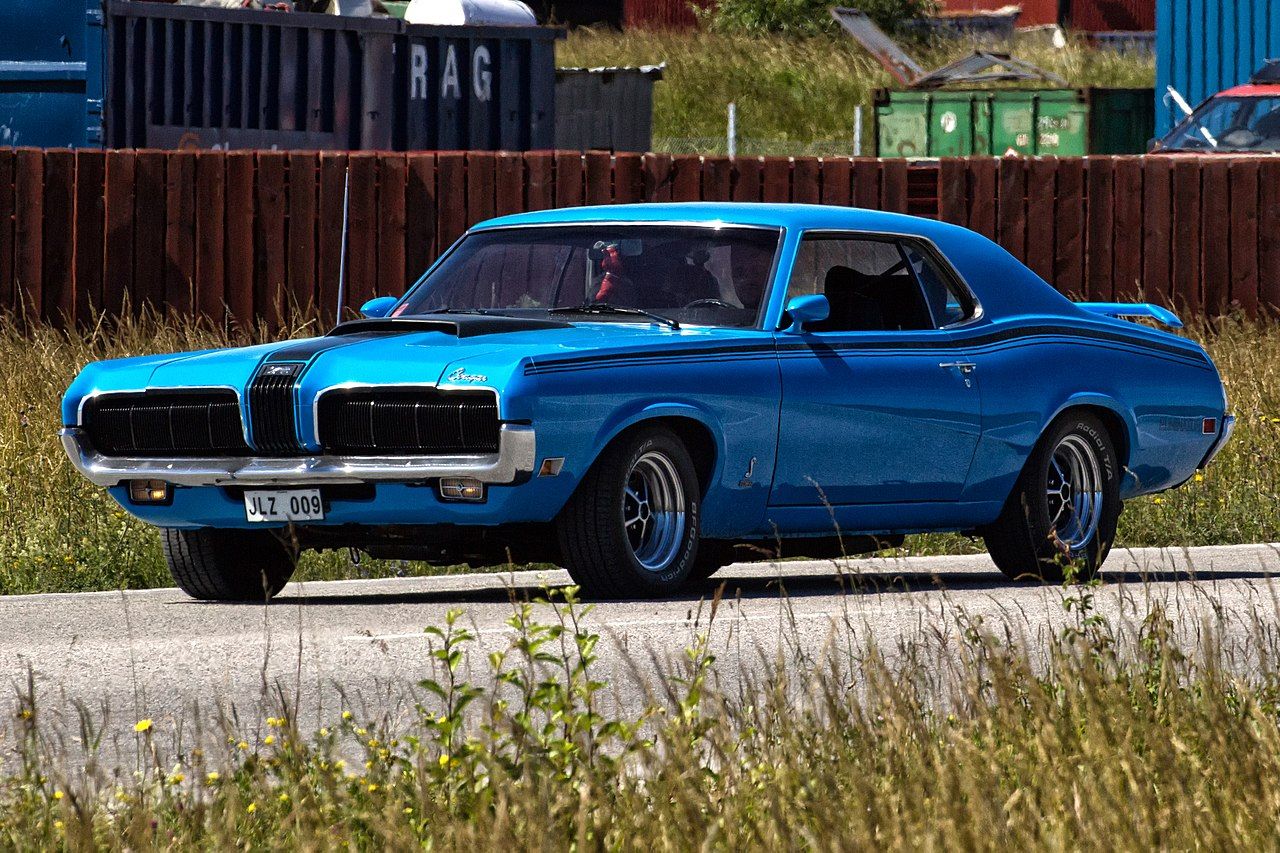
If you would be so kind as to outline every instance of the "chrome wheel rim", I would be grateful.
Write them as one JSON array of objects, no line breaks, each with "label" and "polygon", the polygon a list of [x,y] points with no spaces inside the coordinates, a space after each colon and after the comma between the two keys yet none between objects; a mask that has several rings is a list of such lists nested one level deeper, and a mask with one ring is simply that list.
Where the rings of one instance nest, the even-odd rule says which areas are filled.
[{"label": "chrome wheel rim", "polygon": [[1047,475],[1046,496],[1052,536],[1059,546],[1075,555],[1087,547],[1097,534],[1103,511],[1103,479],[1096,449],[1086,438],[1073,434],[1064,437],[1053,451]]},{"label": "chrome wheel rim", "polygon": [[663,571],[673,562],[680,549],[686,527],[686,501],[682,482],[671,459],[660,451],[648,451],[639,458],[628,475],[624,489],[622,519],[629,545],[635,559],[647,572]]}]

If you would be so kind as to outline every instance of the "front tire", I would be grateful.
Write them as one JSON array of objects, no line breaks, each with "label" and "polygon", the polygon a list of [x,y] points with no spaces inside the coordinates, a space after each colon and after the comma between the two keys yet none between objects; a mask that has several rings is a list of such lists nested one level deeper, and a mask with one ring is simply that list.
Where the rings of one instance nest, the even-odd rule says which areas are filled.
[{"label": "front tire", "polygon": [[1096,416],[1085,412],[1066,414],[1052,424],[1034,450],[998,520],[983,532],[991,557],[1001,571],[1010,578],[1034,578],[1060,583],[1071,573],[1076,580],[1086,581],[1095,577],[1108,554],[1115,535],[1122,504],[1119,493],[1120,471],[1116,450],[1107,429]]},{"label": "front tire", "polygon": [[608,447],[585,476],[559,517],[558,532],[566,569],[585,594],[594,597],[636,598],[668,595],[678,590],[693,570],[698,550],[701,490],[692,461],[682,442],[669,430],[656,426],[639,428]]},{"label": "front tire", "polygon": [[212,601],[266,601],[276,595],[288,581],[296,567],[297,553],[272,532],[207,529],[192,530],[162,529],[162,550],[171,573],[178,587],[193,598]]}]

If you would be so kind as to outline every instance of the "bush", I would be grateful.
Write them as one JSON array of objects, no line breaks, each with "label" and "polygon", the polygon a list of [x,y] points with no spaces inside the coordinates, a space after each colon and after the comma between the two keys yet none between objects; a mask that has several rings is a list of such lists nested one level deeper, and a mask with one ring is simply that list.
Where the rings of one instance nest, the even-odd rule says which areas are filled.
[{"label": "bush", "polygon": [[[809,36],[824,32],[834,32],[839,29],[829,11],[835,3],[830,0],[720,0],[715,6],[705,13],[713,29],[721,31],[740,31],[752,33],[772,33],[793,36]],[[859,0],[855,7],[867,13],[882,29],[892,34],[902,34],[908,21],[936,11],[938,4],[935,0]]]}]

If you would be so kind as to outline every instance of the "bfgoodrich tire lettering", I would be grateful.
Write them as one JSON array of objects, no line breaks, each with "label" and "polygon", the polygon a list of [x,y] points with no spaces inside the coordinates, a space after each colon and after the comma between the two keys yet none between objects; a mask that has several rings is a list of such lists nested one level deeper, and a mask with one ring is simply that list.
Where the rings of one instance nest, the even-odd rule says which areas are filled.
[{"label": "bfgoodrich tire lettering", "polygon": [[559,518],[558,530],[565,567],[585,593],[592,596],[629,598],[662,595],[676,591],[690,574],[696,559],[699,539],[700,493],[697,476],[688,452],[681,441],[668,429],[656,427],[640,427],[609,446],[584,477]]},{"label": "bfgoodrich tire lettering", "polygon": [[1113,441],[1099,418],[1087,412],[1067,413],[1050,425],[1030,457],[998,520],[982,532],[991,556],[1003,573],[1012,578],[1036,578],[1060,583],[1071,568],[1080,581],[1094,577],[1110,551],[1122,506],[1119,494],[1120,468]]},{"label": "bfgoodrich tire lettering", "polygon": [[206,529],[189,530],[162,529],[162,551],[177,586],[193,598],[216,601],[265,601],[278,593],[291,577],[296,565],[296,553],[272,532]]}]

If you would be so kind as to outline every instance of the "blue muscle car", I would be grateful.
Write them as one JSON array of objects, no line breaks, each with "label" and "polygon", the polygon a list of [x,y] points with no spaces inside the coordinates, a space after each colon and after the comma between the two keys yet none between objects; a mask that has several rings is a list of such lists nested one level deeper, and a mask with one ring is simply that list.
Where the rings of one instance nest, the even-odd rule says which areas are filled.
[{"label": "blue muscle car", "polygon": [[1088,578],[1107,557],[1124,499],[1176,487],[1210,461],[1232,431],[1220,376],[1200,345],[1131,318],[1178,327],[1177,317],[1154,305],[1073,304],[991,241],[960,227],[901,215],[834,207],[704,203],[563,209],[498,218],[472,228],[402,298],[378,298],[323,337],[235,349],[133,358],[88,365],[70,387],[63,404],[63,443],[75,466],[131,513],[162,528],[164,550],[177,584],[197,598],[230,600],[269,597],[286,584],[301,549],[354,548],[379,557],[446,562],[556,560],[593,596],[665,594],[735,558],[734,545],[815,557],[870,550],[917,531],[962,531],[984,536],[996,565],[1008,575],[1060,580],[1068,566]]}]

